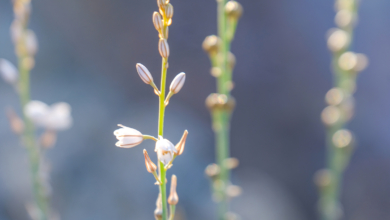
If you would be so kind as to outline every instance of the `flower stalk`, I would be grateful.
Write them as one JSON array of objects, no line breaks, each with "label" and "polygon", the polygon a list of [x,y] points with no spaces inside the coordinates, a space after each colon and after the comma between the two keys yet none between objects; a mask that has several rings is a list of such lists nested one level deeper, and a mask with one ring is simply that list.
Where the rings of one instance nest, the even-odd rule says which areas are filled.
[{"label": "flower stalk", "polygon": [[354,26],[356,25],[358,4],[358,0],[336,0],[336,7],[337,13],[335,21],[338,28],[332,29],[328,38],[328,46],[333,55],[332,62],[334,77],[334,87],[326,95],[326,101],[328,105],[323,111],[321,116],[322,120],[326,127],[327,162],[326,169],[317,172],[315,180],[320,192],[319,209],[322,220],[338,220],[342,218],[343,212],[340,202],[341,187],[343,179],[344,172],[349,163],[353,150],[354,138],[352,133],[346,128],[353,115],[354,105],[354,99],[353,95],[356,90],[356,80],[358,73],[364,69],[367,65],[367,58],[362,54],[357,54],[350,51],[353,36]]},{"label": "flower stalk", "polygon": [[211,73],[217,80],[217,93],[209,96],[205,102],[211,113],[213,128],[215,133],[216,159],[218,166],[218,173],[211,178],[214,197],[218,205],[218,220],[225,220],[229,211],[229,198],[226,192],[227,187],[230,185],[230,169],[225,165],[225,161],[229,159],[230,155],[230,144],[229,139],[231,114],[234,108],[235,101],[230,93],[233,87],[232,77],[233,65],[232,59],[234,56],[230,51],[230,46],[235,34],[237,24],[239,19],[242,14],[242,7],[237,1],[217,0],[218,4],[218,36],[213,35],[206,38],[203,44],[203,48],[209,55],[212,64]]}]

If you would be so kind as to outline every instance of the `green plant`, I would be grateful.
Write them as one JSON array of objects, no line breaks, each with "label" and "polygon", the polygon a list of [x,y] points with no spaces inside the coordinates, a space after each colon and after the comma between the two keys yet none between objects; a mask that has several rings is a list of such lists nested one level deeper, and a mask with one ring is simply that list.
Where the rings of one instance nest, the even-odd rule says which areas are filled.
[{"label": "green plant", "polygon": [[206,104],[210,111],[212,117],[213,129],[215,133],[216,149],[216,156],[217,164],[211,164],[206,169],[206,173],[211,179],[214,199],[218,204],[218,219],[223,220],[234,214],[229,213],[229,199],[238,195],[241,190],[238,186],[231,185],[230,180],[230,169],[235,168],[238,164],[238,160],[234,158],[230,158],[230,152],[229,135],[231,114],[235,106],[235,101],[230,92],[233,88],[232,75],[235,64],[235,57],[230,51],[231,43],[235,34],[238,21],[242,14],[243,10],[241,5],[235,1],[218,0],[218,36],[213,35],[207,37],[203,43],[203,47],[209,56],[212,64],[211,73],[217,80],[217,93],[211,94],[206,100]]},{"label": "green plant", "polygon": [[352,42],[354,27],[357,22],[357,18],[358,0],[336,0],[336,7],[337,13],[335,18],[335,22],[338,27],[330,30],[328,40],[328,46],[332,53],[332,65],[334,76],[334,88],[328,91],[325,99],[328,105],[323,111],[321,116],[323,122],[327,128],[327,168],[316,173],[316,182],[319,188],[320,196],[319,206],[322,220],[337,220],[341,218],[343,212],[340,202],[340,195],[344,172],[349,163],[351,155],[353,152],[354,138],[352,132],[346,128],[353,115],[354,107],[354,99],[353,95],[356,90],[356,80],[358,73],[364,69],[367,65],[367,59],[365,55],[352,52],[350,50]]},{"label": "green plant", "polygon": [[[123,127],[113,132],[118,141],[115,146],[126,148],[130,148],[139,144],[145,139],[150,139],[156,141],[155,151],[158,157],[158,167],[152,162],[146,150],[144,150],[145,164],[148,172],[152,173],[157,180],[156,184],[159,185],[160,192],[156,203],[155,218],[158,220],[174,219],[176,205],[179,199],[176,191],[177,179],[175,175],[172,176],[170,196],[167,199],[166,184],[166,176],[167,170],[171,168],[173,160],[183,152],[188,132],[184,131],[183,137],[175,147],[169,140],[163,138],[164,132],[164,123],[165,109],[168,104],[171,97],[179,92],[183,86],[185,81],[185,73],[181,73],[176,76],[172,82],[169,89],[168,95],[166,97],[166,79],[168,66],[168,59],[170,52],[168,42],[168,28],[172,23],[173,7],[168,0],[157,0],[159,12],[154,12],[153,17],[153,23],[159,34],[159,42],[158,47],[162,60],[161,82],[159,90],[154,83],[152,75],[144,65],[140,64],[136,65],[137,71],[142,80],[153,87],[155,94],[159,96],[158,138],[151,136],[142,134],[137,130],[119,125]],[[168,219],[168,202],[170,206],[170,214]]]}]

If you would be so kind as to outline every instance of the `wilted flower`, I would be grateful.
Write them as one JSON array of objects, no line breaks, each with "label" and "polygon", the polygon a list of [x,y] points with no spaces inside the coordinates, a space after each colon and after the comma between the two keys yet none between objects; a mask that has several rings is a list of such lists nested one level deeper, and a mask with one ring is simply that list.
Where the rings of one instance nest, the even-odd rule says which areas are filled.
[{"label": "wilted flower", "polygon": [[64,130],[70,127],[72,123],[72,118],[70,114],[71,108],[69,104],[62,102],[54,104],[50,106],[40,101],[30,101],[25,107],[24,111],[25,111],[26,116],[32,120],[34,124],[38,126],[43,127],[50,130]]},{"label": "wilted flower", "polygon": [[117,147],[126,148],[131,148],[138,145],[143,142],[143,137],[142,133],[137,130],[121,125],[117,125],[123,128],[118,129],[114,131],[114,134],[119,141],[116,144]]},{"label": "wilted flower", "polygon": [[165,139],[164,139],[160,136],[156,144],[155,150],[157,153],[159,161],[160,161],[165,165],[167,165],[173,159],[174,153],[177,153],[177,151],[175,148],[175,147],[169,140]]},{"label": "wilted flower", "polygon": [[14,85],[17,83],[19,76],[19,74],[17,68],[9,61],[4,59],[0,59],[0,73],[3,79],[8,83],[12,85]]}]

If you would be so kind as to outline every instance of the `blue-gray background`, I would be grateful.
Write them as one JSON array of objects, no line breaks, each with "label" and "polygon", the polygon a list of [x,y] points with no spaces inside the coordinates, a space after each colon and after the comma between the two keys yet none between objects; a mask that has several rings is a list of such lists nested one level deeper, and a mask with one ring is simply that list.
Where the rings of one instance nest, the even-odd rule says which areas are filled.
[{"label": "blue-gray background", "polygon": [[[51,104],[58,101],[68,101],[73,107],[74,127],[59,134],[58,145],[47,154],[52,164],[53,206],[65,220],[151,219],[158,190],[151,175],[145,169],[141,150],[145,148],[152,152],[154,144],[149,140],[132,149],[119,149],[114,146],[115,139],[112,133],[118,123],[133,127],[147,134],[157,134],[157,98],[149,87],[140,80],[135,69],[135,63],[140,62],[147,66],[158,82],[161,62],[157,49],[157,35],[151,21],[152,14],[157,8],[154,0],[34,0],[31,27],[37,34],[40,46],[32,76],[32,98]],[[233,93],[238,103],[232,122],[231,154],[240,159],[241,165],[233,173],[233,182],[243,187],[243,195],[233,201],[233,209],[246,220],[316,220],[316,189],[312,181],[315,171],[324,166],[324,131],[319,115],[325,106],[323,96],[331,88],[330,55],[326,47],[325,34],[334,24],[333,1],[291,0],[240,0],[245,9],[245,14],[239,24],[232,50],[238,59],[233,79],[236,86]],[[209,60],[200,47],[204,37],[216,33],[216,3],[212,0],[172,0],[175,12],[169,40],[171,49],[168,83],[181,71],[187,72],[187,81],[181,92],[173,98],[167,109],[165,136],[174,142],[178,141],[185,128],[190,132],[184,155],[177,159],[169,174],[177,173],[179,182],[180,210],[185,219],[214,219],[214,205],[210,199],[208,181],[203,173],[204,168],[214,160],[213,139],[209,114],[204,105],[206,96],[215,91],[215,80],[209,73]],[[390,43],[390,2],[386,0],[363,0],[353,50],[367,54],[370,59],[370,66],[358,79],[356,115],[350,126],[358,138],[357,149],[346,175],[342,200],[345,204],[346,219],[361,220],[390,220]],[[15,135],[11,133],[4,113],[0,113],[0,220],[27,220],[24,203],[31,199],[26,153]],[[16,61],[8,31],[13,18],[10,0],[0,0],[0,57]],[[8,106],[19,108],[17,98],[11,87],[0,80],[0,112]]]}]

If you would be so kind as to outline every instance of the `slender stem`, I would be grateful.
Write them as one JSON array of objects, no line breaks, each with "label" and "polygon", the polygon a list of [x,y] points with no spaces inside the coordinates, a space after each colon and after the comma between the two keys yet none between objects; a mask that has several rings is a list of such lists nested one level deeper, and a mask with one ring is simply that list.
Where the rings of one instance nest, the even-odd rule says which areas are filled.
[{"label": "slender stem", "polygon": [[170,205],[170,216],[169,220],[174,220],[175,212],[176,205]]},{"label": "slender stem", "polygon": [[[342,212],[340,205],[340,197],[344,171],[350,160],[351,151],[337,147],[332,140],[335,133],[341,129],[345,129],[349,120],[342,118],[340,121],[330,126],[326,131],[327,139],[327,169],[329,172],[331,179],[328,186],[320,190],[320,204],[321,220],[339,220],[340,216],[340,212]],[[356,73],[352,71],[346,71],[340,68],[338,61],[339,61],[341,55],[349,50],[352,42],[354,28],[352,24],[348,26],[340,29],[344,30],[350,38],[350,42],[348,46],[340,51],[336,52],[333,56],[332,63],[334,75],[334,86],[342,89],[346,97],[352,96],[354,92],[350,87],[346,86],[345,82],[348,81],[356,82]],[[353,16],[357,16],[358,3],[354,0],[351,12]],[[344,101],[339,105],[345,104]]]},{"label": "slender stem", "polygon": [[167,202],[166,185],[166,180],[165,182],[166,176],[166,171],[164,167],[164,165],[160,160],[159,164],[160,170],[160,180],[162,184],[160,186],[160,191],[162,200],[163,220],[167,220],[168,213],[167,210]]},{"label": "slender stem", "polygon": [[[22,138],[24,144],[27,150],[30,166],[31,175],[31,179],[33,186],[33,193],[36,205],[40,211],[40,220],[48,220],[48,213],[49,209],[45,186],[42,184],[41,179],[39,174],[41,158],[41,153],[38,145],[37,146],[34,134],[35,134],[34,128],[33,124],[29,118],[23,113],[23,117],[25,128]],[[27,104],[30,100],[30,68],[26,64],[25,59],[29,58],[29,54],[25,50],[21,50],[17,53],[18,63],[18,67],[20,75],[19,89],[19,93],[20,103],[23,110]],[[17,48],[26,48],[26,32],[27,30],[28,18],[26,18],[23,27],[22,33],[15,46]]]}]

